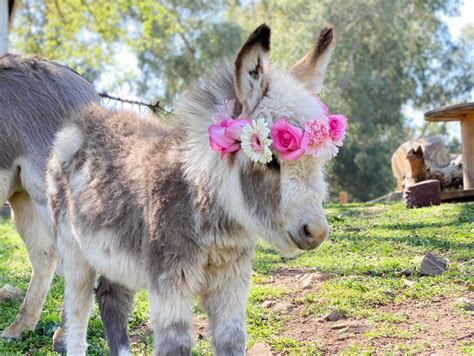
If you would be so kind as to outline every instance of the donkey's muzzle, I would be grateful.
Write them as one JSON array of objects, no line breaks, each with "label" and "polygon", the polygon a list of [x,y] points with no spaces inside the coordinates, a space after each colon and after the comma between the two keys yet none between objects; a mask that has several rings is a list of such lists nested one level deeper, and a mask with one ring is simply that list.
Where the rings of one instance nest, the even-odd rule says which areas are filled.
[{"label": "donkey's muzzle", "polygon": [[309,250],[313,249],[317,247],[328,237],[329,233],[329,228],[326,223],[323,226],[319,225],[318,226],[314,225],[304,224],[299,230],[297,236],[290,235],[295,243],[300,249],[305,250]]}]

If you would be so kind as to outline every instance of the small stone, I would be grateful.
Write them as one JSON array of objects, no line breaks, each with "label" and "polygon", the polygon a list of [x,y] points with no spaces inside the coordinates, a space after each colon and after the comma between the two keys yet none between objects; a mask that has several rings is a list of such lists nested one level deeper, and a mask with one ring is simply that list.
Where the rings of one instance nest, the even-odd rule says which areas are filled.
[{"label": "small stone", "polygon": [[467,311],[474,311],[474,302],[470,299],[466,297],[461,297],[457,299],[455,303],[457,304],[463,309]]},{"label": "small stone", "polygon": [[399,273],[404,276],[409,276],[414,272],[410,269],[408,268],[404,270]]},{"label": "small stone", "polygon": [[345,329],[344,332],[352,333],[356,334],[360,333],[365,332],[370,328],[366,325],[349,325],[346,331]]},{"label": "small stone", "polygon": [[276,303],[276,302],[272,300],[268,300],[266,301],[265,301],[260,305],[264,308],[269,308],[273,307]]},{"label": "small stone", "polygon": [[439,275],[443,273],[447,270],[447,261],[440,257],[435,256],[431,253],[427,253],[424,258],[421,264],[420,269],[420,275],[425,276],[435,276]]},{"label": "small stone", "polygon": [[301,288],[304,290],[308,289],[312,289],[315,283],[316,283],[328,280],[336,277],[337,275],[333,273],[308,273],[310,274],[303,275],[301,279]]},{"label": "small stone", "polygon": [[334,330],[347,329],[348,327],[349,326],[345,323],[338,323],[333,325],[329,328],[332,330]]},{"label": "small stone", "polygon": [[0,290],[0,301],[2,301],[21,302],[23,298],[23,292],[19,289],[12,286],[8,284],[5,284]]},{"label": "small stone", "polygon": [[334,322],[332,321],[337,321],[342,319],[345,317],[344,314],[341,313],[336,310],[332,310],[331,312],[319,319],[320,322],[329,321]]},{"label": "small stone", "polygon": [[316,281],[315,274],[309,274],[302,278],[301,287],[304,290],[312,289]]},{"label": "small stone", "polygon": [[403,279],[403,285],[407,287],[410,287],[412,286],[417,282],[409,280],[405,279]]},{"label": "small stone", "polygon": [[276,303],[273,308],[273,311],[280,314],[285,314],[292,311],[295,307],[293,304],[286,302],[279,302],[281,303]]},{"label": "small stone", "polygon": [[384,290],[383,293],[385,295],[391,298],[393,298],[397,295],[392,291],[388,290]]},{"label": "small stone", "polygon": [[253,347],[247,350],[247,356],[271,356],[272,352],[271,347],[263,343],[258,343],[254,344]]}]

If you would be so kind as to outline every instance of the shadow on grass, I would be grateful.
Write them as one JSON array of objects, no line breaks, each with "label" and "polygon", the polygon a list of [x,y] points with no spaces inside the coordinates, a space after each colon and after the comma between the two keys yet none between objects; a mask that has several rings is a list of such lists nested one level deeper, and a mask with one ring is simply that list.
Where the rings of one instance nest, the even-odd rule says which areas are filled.
[{"label": "shadow on grass", "polygon": [[424,247],[455,251],[467,250],[474,251],[474,243],[456,242],[444,240],[439,238],[414,236],[412,235],[397,237],[398,236],[382,237],[377,237],[358,234],[352,234],[351,236],[341,235],[332,237],[334,241],[341,240],[348,240],[356,247],[367,246],[367,242],[387,242],[395,243],[407,246],[418,247],[422,246]]}]

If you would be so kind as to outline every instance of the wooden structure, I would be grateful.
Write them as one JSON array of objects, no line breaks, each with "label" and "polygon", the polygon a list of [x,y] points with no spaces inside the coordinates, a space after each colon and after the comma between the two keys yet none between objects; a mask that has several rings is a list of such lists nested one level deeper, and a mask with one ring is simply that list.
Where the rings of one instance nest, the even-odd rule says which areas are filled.
[{"label": "wooden structure", "polygon": [[392,171],[397,181],[397,191],[402,191],[404,181],[407,175],[413,173],[413,170],[407,156],[411,150],[417,150],[418,147],[421,147],[426,165],[430,168],[448,166],[450,162],[449,156],[442,142],[439,137],[426,137],[405,142],[397,148],[397,149],[393,154],[391,160]]},{"label": "wooden structure", "polygon": [[463,183],[464,191],[454,192],[456,196],[452,198],[458,198],[462,200],[467,199],[471,200],[474,199],[474,102],[470,103],[467,103],[443,107],[425,113],[425,119],[429,122],[437,122],[460,121],[461,127],[462,148],[463,164]]}]

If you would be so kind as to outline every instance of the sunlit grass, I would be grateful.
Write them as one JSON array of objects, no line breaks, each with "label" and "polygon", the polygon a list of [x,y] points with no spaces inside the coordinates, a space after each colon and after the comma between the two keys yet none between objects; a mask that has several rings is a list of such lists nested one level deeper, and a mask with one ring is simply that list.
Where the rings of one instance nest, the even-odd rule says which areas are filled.
[{"label": "sunlit grass", "polygon": [[[474,281],[474,204],[445,205],[408,211],[402,204],[381,205],[353,204],[344,206],[330,205],[325,209],[332,229],[330,240],[314,251],[303,253],[292,259],[286,259],[279,256],[272,247],[263,242],[259,242],[254,261],[254,273],[247,309],[248,345],[258,342],[268,343],[275,352],[316,355],[324,351],[324,339],[317,342],[301,341],[284,336],[287,321],[290,316],[281,316],[261,306],[262,301],[286,299],[301,306],[302,316],[318,318],[334,308],[353,318],[365,318],[372,328],[360,336],[361,341],[350,344],[342,354],[349,355],[363,355],[374,351],[363,341],[387,336],[401,341],[383,349],[388,353],[413,353],[427,351],[427,347],[422,341],[408,345],[405,341],[424,332],[423,325],[413,324],[408,329],[396,326],[406,321],[409,316],[401,312],[396,314],[384,312],[379,308],[412,300],[423,301],[437,296],[454,297],[462,295]],[[51,337],[55,327],[58,323],[62,304],[63,279],[56,275],[39,324],[35,332],[26,334],[22,340],[12,343],[0,343],[0,354],[51,353]],[[23,244],[8,220],[0,224],[0,286],[7,283],[26,290],[31,271]],[[303,295],[293,296],[293,289],[269,283],[270,275],[279,268],[316,269],[317,271],[335,273],[336,277],[323,282],[315,289],[308,291]],[[136,297],[134,312],[128,323],[133,337],[132,348],[137,354],[151,353],[153,340],[148,327],[148,308],[147,293],[143,292]],[[448,272],[438,277],[419,277],[418,270],[421,259],[427,251],[442,256],[450,261]],[[102,355],[108,352],[99,314],[95,308],[89,324],[89,354]],[[2,303],[0,310],[0,330],[4,328],[14,320],[19,304]],[[206,338],[198,340],[194,350],[195,355],[211,354],[210,343]],[[459,341],[457,352],[472,353],[474,345],[468,340]],[[470,317],[459,303],[452,306],[462,317]],[[399,272],[409,268],[414,272],[411,276],[403,277]],[[408,286],[403,283],[403,278],[409,278],[414,284]],[[201,316],[202,312],[196,303],[194,310]]]}]

